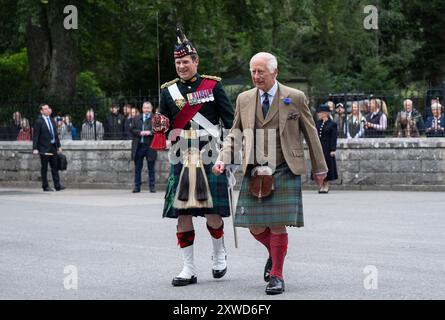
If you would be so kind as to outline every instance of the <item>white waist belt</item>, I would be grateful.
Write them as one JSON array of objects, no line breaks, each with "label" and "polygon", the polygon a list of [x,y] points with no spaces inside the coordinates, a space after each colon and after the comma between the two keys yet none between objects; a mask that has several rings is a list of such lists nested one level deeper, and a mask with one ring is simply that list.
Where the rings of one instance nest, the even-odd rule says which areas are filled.
[{"label": "white waist belt", "polygon": [[[215,135],[204,129],[198,129],[200,130],[193,129],[187,130],[183,129],[185,130],[181,130],[181,132],[179,136],[182,138],[188,138],[186,139],[195,138],[208,136],[212,136],[215,137]],[[219,125],[214,127],[218,129],[218,133],[220,129],[220,127]],[[192,135],[193,135],[193,137],[189,137]]]}]

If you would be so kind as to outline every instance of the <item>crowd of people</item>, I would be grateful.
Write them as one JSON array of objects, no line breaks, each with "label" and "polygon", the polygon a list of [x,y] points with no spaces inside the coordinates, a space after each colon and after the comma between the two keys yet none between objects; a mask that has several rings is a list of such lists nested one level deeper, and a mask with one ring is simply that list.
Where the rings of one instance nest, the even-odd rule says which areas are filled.
[{"label": "crowd of people", "polygon": [[[426,108],[424,114],[420,113],[414,106],[413,101],[409,99],[405,100],[401,109],[396,115],[394,126],[390,128],[388,121],[388,109],[385,100],[377,99],[368,99],[336,104],[331,101],[326,102],[330,110],[330,118],[338,125],[337,137],[349,139],[366,138],[391,137],[445,137],[445,110],[438,99],[432,99],[430,106]],[[61,140],[131,140],[131,120],[138,117],[140,113],[139,109],[128,104],[123,105],[122,112],[117,104],[112,104],[104,122],[99,121],[93,109],[88,109],[79,131],[75,126],[70,115],[56,116],[57,129]],[[34,131],[28,119],[22,116],[17,110],[8,124],[1,129],[0,140],[21,141],[31,141]]]},{"label": "crowd of people", "polygon": [[[80,130],[78,130],[72,121],[72,117],[68,114],[64,115],[58,115],[54,117],[60,140],[132,140],[131,129],[132,119],[138,117],[140,113],[139,109],[128,104],[123,107],[122,113],[120,113],[120,108],[116,104],[112,104],[109,113],[104,122],[97,120],[95,111],[91,109],[86,110],[85,118],[81,125]],[[33,141],[34,129],[30,124],[30,120],[26,118],[18,111],[13,113],[12,118],[7,125],[1,128],[0,136],[0,140],[17,141]]]},{"label": "crowd of people", "polygon": [[338,130],[337,133],[338,138],[354,139],[363,138],[395,137],[399,138],[406,137],[445,137],[445,129],[444,108],[440,103],[439,99],[431,99],[431,106],[426,109],[424,116],[414,107],[413,101],[409,99],[404,100],[402,108],[396,115],[393,130],[389,129],[387,104],[383,99],[375,99],[353,101],[346,104],[340,103],[336,104],[330,100],[326,103],[329,107],[330,111],[330,117],[337,125]]},{"label": "crowd of people", "polygon": [[[25,132],[23,128],[19,129],[18,137],[22,140],[29,140],[33,142],[33,155],[40,155],[41,163],[41,173],[42,187],[45,192],[55,191],[49,187],[47,176],[49,164],[51,167],[51,171],[56,191],[60,191],[66,188],[60,184],[59,170],[64,170],[60,164],[60,159],[65,157],[62,154],[61,140],[73,140],[77,135],[77,130],[73,127],[69,116],[61,117],[52,117],[52,108],[47,104],[42,104],[39,106],[40,114],[35,122],[34,128]],[[108,137],[112,139],[122,139],[125,133],[124,130],[126,123],[128,128],[128,135],[132,141],[131,159],[135,164],[135,180],[133,193],[140,193],[142,182],[142,172],[144,160],[147,160],[148,172],[148,183],[150,192],[155,193],[156,191],[155,186],[156,182],[155,163],[157,156],[157,152],[151,148],[151,143],[155,134],[152,129],[153,118],[152,114],[153,110],[152,104],[149,101],[143,102],[142,115],[137,114],[136,110],[126,119],[118,113],[119,108],[114,105],[109,109],[111,113],[107,119],[105,127],[110,133]],[[82,126],[81,137],[84,140],[93,140],[97,135],[102,141],[104,133],[104,126],[98,121],[94,121],[94,110],[88,110],[86,114],[86,118]],[[19,120],[20,114],[14,113],[15,120]],[[22,120],[23,124],[29,126],[29,122]]]}]

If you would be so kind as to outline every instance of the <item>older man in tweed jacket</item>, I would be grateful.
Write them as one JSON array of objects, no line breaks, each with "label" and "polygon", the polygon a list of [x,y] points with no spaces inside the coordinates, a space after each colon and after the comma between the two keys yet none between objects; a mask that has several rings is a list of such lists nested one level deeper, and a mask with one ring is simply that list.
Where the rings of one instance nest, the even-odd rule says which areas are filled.
[{"label": "older man in tweed jacket", "polygon": [[[269,257],[265,269],[264,278],[267,283],[266,293],[270,295],[284,293],[283,266],[288,244],[288,238],[286,226],[303,227],[303,216],[301,186],[301,175],[306,174],[303,144],[303,136],[309,147],[312,167],[316,183],[320,185],[326,176],[327,168],[315,127],[304,92],[277,83],[278,65],[276,58],[268,53],[259,53],[251,59],[250,68],[254,89],[241,93],[237,100],[234,123],[230,133],[225,139],[218,159],[213,168],[213,172],[218,175],[224,172],[226,164],[232,163],[232,157],[238,146],[234,141],[242,141],[238,135],[242,131],[243,142],[242,165],[245,175],[241,188],[235,218],[235,226],[249,228],[252,235],[268,249]],[[259,200],[249,193],[249,178],[254,167],[265,164],[273,170],[274,190],[269,197]],[[255,134],[246,134],[246,132],[255,132]]]}]

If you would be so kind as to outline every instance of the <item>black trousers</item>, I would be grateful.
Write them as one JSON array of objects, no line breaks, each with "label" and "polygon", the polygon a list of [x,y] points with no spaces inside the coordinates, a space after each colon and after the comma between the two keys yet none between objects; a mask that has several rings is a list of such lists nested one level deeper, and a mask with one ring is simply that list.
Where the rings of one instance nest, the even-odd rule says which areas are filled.
[{"label": "black trousers", "polygon": [[52,178],[56,189],[60,187],[60,181],[58,168],[57,153],[58,152],[54,151],[53,156],[44,155],[40,154],[41,162],[41,170],[42,188],[47,188],[49,187],[47,175],[48,173],[48,164],[50,165],[51,169]]},{"label": "black trousers", "polygon": [[151,190],[155,189],[155,182],[156,184],[155,175],[155,161],[150,160],[148,156],[149,149],[148,145],[140,143],[138,146],[134,161],[135,163],[135,177],[134,184],[136,189],[140,189],[142,182],[142,174],[144,159],[147,159],[148,172],[148,176],[149,189]]}]

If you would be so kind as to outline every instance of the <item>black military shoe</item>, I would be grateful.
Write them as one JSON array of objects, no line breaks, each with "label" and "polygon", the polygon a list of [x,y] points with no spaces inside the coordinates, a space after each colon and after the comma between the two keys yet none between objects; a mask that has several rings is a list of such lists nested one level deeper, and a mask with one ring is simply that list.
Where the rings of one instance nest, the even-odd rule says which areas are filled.
[{"label": "black military shoe", "polygon": [[56,187],[56,191],[61,191],[66,189],[66,187],[62,186],[58,186],[60,187]]},{"label": "black military shoe", "polygon": [[284,280],[282,280],[274,276],[272,276],[271,275],[269,284],[267,286],[265,291],[267,295],[275,295],[282,294],[285,290],[285,285]]},{"label": "black military shoe", "polygon": [[189,279],[187,279],[175,277],[172,281],[172,285],[175,287],[180,287],[189,285],[198,283],[197,282],[197,277],[195,276],[193,276]]},{"label": "black military shoe", "polygon": [[227,267],[223,270],[212,270],[213,278],[218,279],[223,278],[227,271]]},{"label": "black military shoe", "polygon": [[52,192],[55,190],[51,189],[53,188],[47,187],[42,189],[44,190],[42,191],[47,192]]},{"label": "black military shoe", "polygon": [[134,189],[133,189],[132,193],[140,193],[141,191],[142,190],[136,188]]},{"label": "black military shoe", "polygon": [[264,280],[265,282],[269,282],[270,280],[270,274],[272,267],[272,259],[273,258],[269,257],[266,263],[264,271]]}]

